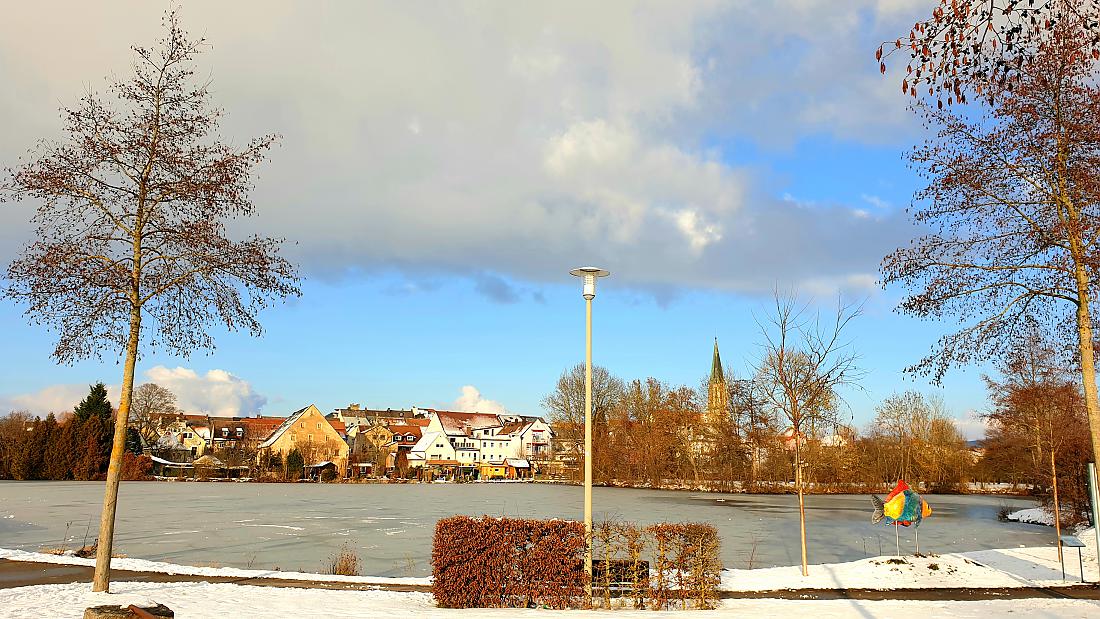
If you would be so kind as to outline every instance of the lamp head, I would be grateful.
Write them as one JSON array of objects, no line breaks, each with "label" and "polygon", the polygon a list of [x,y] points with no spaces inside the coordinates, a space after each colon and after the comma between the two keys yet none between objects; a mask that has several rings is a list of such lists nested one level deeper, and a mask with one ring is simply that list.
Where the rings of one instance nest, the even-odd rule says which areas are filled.
[{"label": "lamp head", "polygon": [[596,278],[609,276],[610,272],[606,270],[590,266],[576,268],[570,271],[570,274],[576,276],[583,278],[583,297],[587,300],[592,300],[595,296],[595,290]]}]

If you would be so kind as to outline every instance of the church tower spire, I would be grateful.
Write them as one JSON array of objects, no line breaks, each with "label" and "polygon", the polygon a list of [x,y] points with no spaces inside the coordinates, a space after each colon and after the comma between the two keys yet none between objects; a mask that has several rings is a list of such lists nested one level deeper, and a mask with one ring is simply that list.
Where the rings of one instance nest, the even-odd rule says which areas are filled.
[{"label": "church tower spire", "polygon": [[729,405],[729,393],[721,362],[717,340],[715,336],[712,360],[712,368],[708,388],[708,400],[706,424],[713,428],[726,413]]}]

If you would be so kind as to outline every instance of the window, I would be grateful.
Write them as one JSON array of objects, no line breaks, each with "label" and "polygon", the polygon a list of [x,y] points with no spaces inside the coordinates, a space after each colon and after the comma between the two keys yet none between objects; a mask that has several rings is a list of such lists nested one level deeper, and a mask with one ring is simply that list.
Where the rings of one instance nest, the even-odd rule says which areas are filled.
[{"label": "window", "polygon": [[236,435],[238,438],[243,437],[243,428],[239,427],[237,428],[236,429]]},{"label": "window", "polygon": [[229,428],[225,427],[222,428],[222,433],[223,437],[228,437],[229,433]]},{"label": "window", "polygon": [[317,430],[321,429],[321,422],[317,422],[316,427]]},{"label": "window", "polygon": [[188,439],[192,438],[193,436],[193,434],[189,432],[185,432],[184,434],[183,432],[183,438]]},{"label": "window", "polygon": [[313,440],[313,434],[308,434],[307,437],[308,442],[312,442]]}]

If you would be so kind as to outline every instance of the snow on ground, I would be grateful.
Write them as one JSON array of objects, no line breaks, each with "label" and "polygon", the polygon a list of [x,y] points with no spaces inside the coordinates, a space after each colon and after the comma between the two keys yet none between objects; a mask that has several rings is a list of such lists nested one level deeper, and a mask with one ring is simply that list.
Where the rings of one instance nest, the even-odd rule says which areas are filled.
[{"label": "snow on ground", "polygon": [[779,616],[812,616],[816,619],[851,617],[896,619],[900,617],[934,617],[986,619],[1010,614],[1070,618],[1096,617],[1100,611],[1100,602],[1048,598],[1007,600],[961,601],[771,600],[725,600],[717,611],[672,611],[664,613],[631,610],[603,611],[553,611],[541,609],[438,609],[429,594],[379,591],[339,591],[319,589],[276,588],[214,583],[150,583],[126,582],[112,584],[115,594],[91,594],[88,584],[46,585],[0,590],[0,619],[38,617],[79,618],[87,606],[156,601],[172,608],[179,619],[241,616],[345,619],[379,617],[390,619],[438,617],[511,617],[549,619],[567,619],[582,616],[596,616],[617,619],[649,619],[668,616],[700,619],[719,616],[736,616],[740,619],[761,619]]},{"label": "snow on ground", "polygon": [[[183,565],[132,558],[113,558],[111,563],[112,569],[120,570],[214,577],[255,578],[274,578],[290,580],[325,581],[333,581],[375,584],[412,585],[430,585],[430,579],[425,577],[346,576],[284,571],[244,569],[228,567],[204,567]],[[80,558],[70,554],[59,555],[0,548],[0,558],[16,561],[91,566],[95,565],[95,558]]]},{"label": "snow on ground", "polygon": [[957,555],[917,557],[911,555],[899,557],[881,556],[852,562],[809,566],[809,576],[803,577],[799,566],[743,570],[724,570],[721,589],[740,591],[765,591],[807,588],[816,589],[859,588],[888,589],[968,587],[1017,587],[1028,586],[1021,579],[996,569],[991,569]]},{"label": "snow on ground", "polygon": [[[1080,569],[1076,549],[1064,548],[1066,578],[1063,582],[1056,546],[1012,548],[927,556],[877,557],[852,562],[809,566],[810,576],[803,577],[799,566],[742,570],[724,570],[721,589],[735,591],[762,591],[807,588],[857,588],[890,589],[959,587],[1003,587],[1054,586],[1072,584],[1080,580]],[[1090,527],[1078,534],[1085,545],[1082,552],[1086,580],[1095,582],[1099,579],[1094,532]]]},{"label": "snow on ground", "polygon": [[1019,522],[1027,524],[1033,524],[1051,526],[1055,525],[1053,515],[1043,507],[1036,507],[1019,510],[1005,515],[1006,520]]},{"label": "snow on ground", "polygon": [[[1076,548],[1064,548],[1067,580],[1063,580],[1056,548],[1052,546],[1012,548],[927,556],[877,557],[850,562],[809,566],[810,576],[803,577],[798,566],[755,569],[729,569],[723,571],[721,589],[732,591],[765,591],[789,589],[829,589],[844,588],[899,589],[956,587],[1008,588],[1067,585],[1081,580]],[[339,576],[307,573],[190,566],[126,558],[112,560],[113,569],[213,577],[274,578],[293,580],[354,582],[358,583],[424,585],[430,584],[430,578],[395,578],[363,576]],[[93,566],[95,559],[84,559],[68,555],[61,556],[0,548],[0,559]],[[1093,528],[1078,534],[1085,543],[1082,554],[1086,581],[1100,581]]]}]

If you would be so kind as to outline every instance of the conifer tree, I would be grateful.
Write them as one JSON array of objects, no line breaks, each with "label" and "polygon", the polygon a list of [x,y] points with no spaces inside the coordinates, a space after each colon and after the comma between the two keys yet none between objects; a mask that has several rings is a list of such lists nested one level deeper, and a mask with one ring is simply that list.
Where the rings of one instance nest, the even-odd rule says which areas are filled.
[{"label": "conifer tree", "polygon": [[101,422],[106,422],[111,419],[112,411],[112,406],[108,399],[105,385],[101,382],[91,386],[89,394],[74,410],[75,419],[80,422],[86,421],[89,417],[94,416],[98,417]]},{"label": "conifer tree", "polygon": [[296,448],[289,452],[285,460],[286,464],[287,474],[287,479],[297,479],[301,477],[301,474],[304,467],[304,460],[303,456],[299,450]]}]

